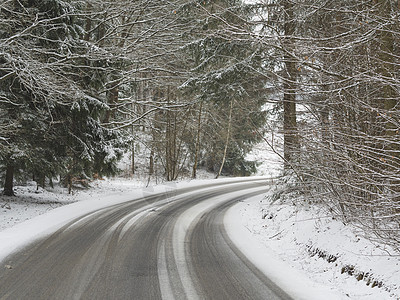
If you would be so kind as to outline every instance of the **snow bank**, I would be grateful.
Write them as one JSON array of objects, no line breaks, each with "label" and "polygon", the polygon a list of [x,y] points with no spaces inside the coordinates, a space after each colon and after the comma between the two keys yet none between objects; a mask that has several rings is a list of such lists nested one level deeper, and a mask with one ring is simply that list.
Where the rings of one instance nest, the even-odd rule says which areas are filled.
[{"label": "snow bank", "polygon": [[[308,208],[281,204],[271,205],[262,198],[258,197],[241,202],[233,208],[228,218],[241,220],[241,225],[246,228],[252,239],[258,242],[263,251],[265,268],[269,272],[274,272],[278,269],[276,281],[284,287],[286,279],[300,283],[292,286],[301,299],[356,299],[369,300],[400,299],[400,256],[393,255],[394,251],[382,245],[373,243],[362,237],[356,229],[331,218],[323,215],[323,211],[313,207]],[[268,257],[278,257],[278,261],[284,261],[286,266],[277,265],[269,266],[266,262]],[[310,294],[302,294],[306,289]],[[304,277],[308,278],[309,285]],[[235,231],[239,229],[237,224]],[[363,276],[358,275],[363,272]]]}]

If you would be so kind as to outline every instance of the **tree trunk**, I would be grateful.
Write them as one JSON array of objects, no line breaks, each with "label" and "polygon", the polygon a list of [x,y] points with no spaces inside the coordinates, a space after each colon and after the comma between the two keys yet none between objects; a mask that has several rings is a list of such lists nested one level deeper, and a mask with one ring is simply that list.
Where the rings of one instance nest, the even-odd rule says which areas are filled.
[{"label": "tree trunk", "polygon": [[165,161],[166,177],[167,181],[171,181],[171,179],[172,157],[171,152],[172,152],[171,147],[172,147],[171,142],[171,130],[170,117],[170,113],[168,110],[166,113],[166,118],[167,118],[166,122],[165,139],[166,140],[165,147],[165,154],[166,158]]},{"label": "tree trunk", "polygon": [[217,174],[216,179],[218,179],[222,171],[223,167],[225,163],[227,151],[228,146],[230,138],[231,128],[232,119],[233,105],[233,98],[230,103],[229,117],[228,122],[228,128],[227,133],[224,150],[222,162],[219,170]]},{"label": "tree trunk", "polygon": [[[86,17],[85,24],[85,32],[84,39],[85,41],[89,41],[90,37],[90,35],[92,28],[92,18],[88,17]],[[90,12],[92,9],[92,5],[89,3],[88,3],[86,8],[87,12]]]},{"label": "tree trunk", "polygon": [[[177,173],[177,141],[176,143],[177,137],[177,121],[176,112],[168,109],[166,113],[166,129],[165,133],[166,145],[166,177],[167,181],[171,181],[176,179]],[[171,96],[170,91],[170,87],[167,87],[167,95],[166,93],[167,101],[167,105],[170,106],[170,100]]]},{"label": "tree trunk", "polygon": [[131,170],[132,174],[135,174],[135,143],[133,142],[132,141],[131,157]]},{"label": "tree trunk", "polygon": [[67,185],[68,189],[68,194],[71,194],[72,192],[72,175],[70,174],[68,174],[66,180]]},{"label": "tree trunk", "polygon": [[[381,90],[382,96],[380,97],[384,98],[384,108],[387,113],[386,130],[386,136],[394,136],[398,129],[397,122],[392,119],[392,113],[397,109],[398,99],[397,92],[389,83],[385,81],[395,77],[396,69],[395,71],[394,50],[394,39],[392,26],[388,25],[378,31],[379,45],[380,50],[378,54],[380,65],[378,69],[379,75],[382,79],[384,85]],[[379,10],[378,14],[383,20],[390,19],[391,11],[390,2],[386,0],[379,0]],[[390,147],[393,152],[392,155],[396,155],[397,146],[391,143]]]},{"label": "tree trunk", "polygon": [[194,180],[197,176],[198,157],[199,156],[200,142],[201,124],[201,116],[202,112],[203,102],[200,103],[197,126],[197,133],[195,151],[194,163],[193,166],[192,177]]},{"label": "tree trunk", "polygon": [[154,150],[152,149],[150,154],[149,163],[149,175],[153,175],[154,173]]},{"label": "tree trunk", "polygon": [[110,120],[115,118],[115,108],[118,103],[119,97],[119,88],[120,80],[116,80],[113,84],[107,94],[109,108],[106,112],[104,123],[106,123],[106,124],[110,122]]},{"label": "tree trunk", "polygon": [[37,186],[37,190],[39,190],[39,187],[43,188],[44,190],[45,186],[45,182],[46,176],[42,174],[41,173],[38,177],[37,182],[36,180]]},{"label": "tree trunk", "polygon": [[13,188],[14,172],[14,166],[10,165],[7,165],[6,172],[5,182],[3,194],[7,196],[15,196]]},{"label": "tree trunk", "polygon": [[285,171],[291,168],[296,156],[299,151],[299,143],[297,133],[296,106],[296,83],[297,77],[296,62],[290,53],[294,51],[294,47],[292,38],[295,32],[293,5],[290,1],[284,1],[284,8],[286,19],[284,27],[284,39],[283,46],[285,53],[283,58],[285,63],[283,89],[283,98],[284,118],[283,122],[284,136],[284,167]]}]

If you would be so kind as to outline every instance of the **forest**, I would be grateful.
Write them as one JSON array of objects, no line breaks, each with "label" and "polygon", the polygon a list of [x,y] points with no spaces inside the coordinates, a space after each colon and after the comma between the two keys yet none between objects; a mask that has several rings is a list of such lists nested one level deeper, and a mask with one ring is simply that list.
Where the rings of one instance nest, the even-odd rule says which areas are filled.
[{"label": "forest", "polygon": [[[157,172],[170,182],[183,175],[195,178],[199,167],[218,175],[245,176],[255,173],[257,162],[246,160],[246,155],[256,143],[263,141],[282,158],[283,165],[282,188],[274,200],[291,201],[298,195],[298,203],[324,206],[328,215],[361,227],[373,238],[377,238],[400,249],[400,141],[399,137],[400,61],[400,1],[388,0],[258,0],[250,1],[228,0],[114,1],[4,0],[0,4],[0,173],[5,195],[13,195],[14,178],[32,178],[40,185],[51,184],[57,178],[70,188],[73,180],[83,180],[118,173],[117,163],[124,153],[131,153],[131,173],[135,173],[135,150],[145,147],[148,152],[148,174]],[[265,134],[273,132],[273,139],[265,139]]]}]

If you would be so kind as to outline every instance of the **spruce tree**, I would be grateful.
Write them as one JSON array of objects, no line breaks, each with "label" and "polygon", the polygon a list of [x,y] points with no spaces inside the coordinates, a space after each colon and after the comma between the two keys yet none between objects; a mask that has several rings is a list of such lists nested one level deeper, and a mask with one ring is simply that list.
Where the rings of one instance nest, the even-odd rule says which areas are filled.
[{"label": "spruce tree", "polygon": [[[265,101],[264,86],[266,77],[258,75],[262,65],[263,50],[256,43],[249,43],[248,34],[252,29],[248,22],[252,16],[251,6],[246,5],[241,1],[203,1],[198,3],[196,7],[185,8],[192,13],[188,15],[193,17],[193,9],[199,25],[191,34],[193,41],[187,47],[188,52],[192,57],[192,68],[191,77],[184,85],[186,92],[202,103],[202,109],[204,113],[204,119],[201,132],[204,137],[201,149],[196,151],[202,154],[202,159],[209,170],[215,172],[218,177],[221,172],[233,175],[249,175],[255,171],[255,163],[246,161],[245,156],[251,149],[253,144],[260,140],[260,135],[254,133],[262,129],[265,119],[263,108]],[[197,149],[193,145],[190,149]],[[197,157],[196,152],[192,156]]]},{"label": "spruce tree", "polygon": [[113,151],[114,142],[119,142],[117,133],[102,126],[100,122],[101,112],[107,109],[103,97],[94,91],[93,86],[87,85],[81,76],[101,69],[91,65],[93,57],[92,45],[82,39],[84,32],[82,28],[81,9],[80,2],[50,1],[9,1],[0,13],[1,18],[9,22],[2,23],[0,33],[1,61],[1,94],[3,99],[1,109],[2,123],[9,122],[13,130],[2,131],[2,143],[6,145],[1,152],[0,163],[7,169],[5,193],[12,195],[12,170],[35,174],[42,182],[44,177],[50,177],[60,174],[71,176],[89,175],[93,172],[113,172],[121,151]]}]

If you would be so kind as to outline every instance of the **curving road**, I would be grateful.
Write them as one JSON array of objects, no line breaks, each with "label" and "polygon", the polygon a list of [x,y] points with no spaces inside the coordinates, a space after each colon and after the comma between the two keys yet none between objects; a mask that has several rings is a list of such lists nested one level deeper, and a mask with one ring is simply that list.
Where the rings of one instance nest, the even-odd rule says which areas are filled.
[{"label": "curving road", "polygon": [[224,228],[223,217],[228,208],[242,199],[265,192],[268,188],[269,182],[265,180],[242,180],[223,184],[217,183],[190,188],[178,189],[172,193],[159,194],[102,209],[80,217],[66,225],[46,238],[36,242],[13,256],[7,258],[6,263],[12,265],[12,269],[0,268],[0,299],[180,299],[291,299],[288,295],[273,283],[236,248],[229,238]]}]

